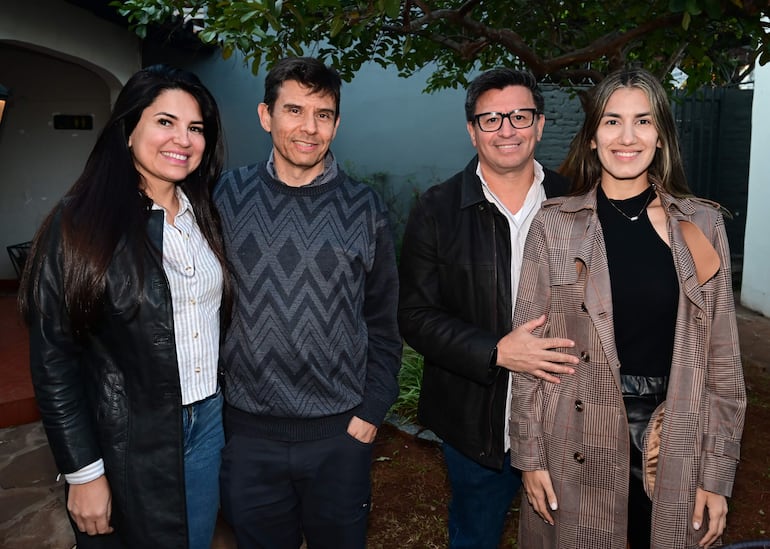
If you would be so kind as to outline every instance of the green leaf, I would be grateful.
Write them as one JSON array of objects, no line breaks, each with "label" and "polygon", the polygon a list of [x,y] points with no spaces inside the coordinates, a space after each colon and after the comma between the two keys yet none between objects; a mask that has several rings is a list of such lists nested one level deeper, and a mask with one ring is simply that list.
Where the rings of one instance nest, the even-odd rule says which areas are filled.
[{"label": "green leaf", "polygon": [[[409,3],[408,18],[400,19],[405,2],[396,0],[127,0],[110,3],[126,18],[137,36],[146,37],[149,27],[178,32],[182,6],[195,10],[206,7],[200,14],[203,29],[198,36],[204,43],[219,44],[226,56],[240,50],[247,64],[259,56],[253,71],[272,64],[287,54],[308,51],[315,55],[322,51],[349,80],[367,61],[398,69],[398,74],[405,77],[425,69],[428,91],[465,86],[470,75],[501,64],[527,68],[522,59],[537,59],[540,79],[549,71],[562,86],[569,86],[569,77],[589,69],[599,76],[621,64],[638,63],[661,75],[675,57],[690,76],[687,87],[728,82],[747,52],[758,51],[761,61],[769,61],[770,39],[763,31],[760,14],[732,7],[741,0],[649,0],[638,2],[620,0],[484,0],[459,18],[458,8],[469,3],[446,0]],[[448,17],[431,20],[422,9],[426,5],[445,11]],[[651,27],[640,34],[634,32],[642,26]]]},{"label": "green leaf", "polygon": [[198,36],[201,41],[205,43],[211,43],[215,42],[217,38],[217,34],[214,30],[207,29],[199,31]]},{"label": "green leaf", "polygon": [[686,12],[692,15],[700,15],[702,12],[698,4],[698,0],[686,0]]},{"label": "green leaf", "polygon": [[245,23],[259,14],[259,12],[255,10],[253,10],[244,14],[240,17],[240,21],[241,23]]},{"label": "green leaf", "polygon": [[330,37],[333,38],[337,36],[345,27],[345,20],[341,17],[338,16],[333,19],[331,25],[330,33]]},{"label": "green leaf", "polygon": [[273,5],[272,12],[274,16],[274,17],[279,18],[281,15],[282,10],[283,6],[283,1],[281,0],[276,0]]},{"label": "green leaf", "polygon": [[385,13],[388,17],[392,19],[396,19],[399,15],[401,7],[401,0],[384,0],[384,9]]},{"label": "green leaf", "polygon": [[251,57],[251,71],[254,75],[258,74],[262,61],[262,51],[255,51]]},{"label": "green leaf", "polygon": [[240,35],[236,40],[237,48],[241,51],[248,51],[251,47],[251,43],[248,37],[244,35]]}]

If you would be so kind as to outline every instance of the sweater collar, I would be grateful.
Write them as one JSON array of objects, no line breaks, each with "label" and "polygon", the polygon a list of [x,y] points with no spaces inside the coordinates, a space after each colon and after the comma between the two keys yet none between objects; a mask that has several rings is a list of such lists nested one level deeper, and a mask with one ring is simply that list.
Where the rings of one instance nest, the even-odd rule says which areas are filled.
[{"label": "sweater collar", "polygon": [[[311,187],[323,185],[335,179],[338,173],[338,168],[336,160],[332,152],[329,150],[323,159],[324,165],[323,172],[306,184],[300,187]],[[285,185],[285,183],[278,178],[275,168],[274,155],[274,150],[272,150],[266,165],[266,168],[271,177]]]}]

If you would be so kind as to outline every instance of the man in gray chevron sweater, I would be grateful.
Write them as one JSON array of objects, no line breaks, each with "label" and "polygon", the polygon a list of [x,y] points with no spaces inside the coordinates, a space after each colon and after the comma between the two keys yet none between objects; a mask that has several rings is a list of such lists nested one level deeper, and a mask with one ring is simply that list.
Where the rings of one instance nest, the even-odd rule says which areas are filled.
[{"label": "man in gray chevron sweater", "polygon": [[222,217],[226,246],[238,288],[235,314],[221,351],[226,403],[225,420],[227,441],[222,464],[222,509],[242,548],[297,549],[305,538],[310,548],[364,548],[370,499],[370,473],[372,446],[378,427],[397,396],[401,346],[396,317],[398,284],[394,247],[384,205],[370,187],[350,179],[339,167],[329,149],[339,124],[340,79],[335,71],[313,58],[288,58],[278,62],[266,77],[264,102],[257,107],[262,127],[271,134],[273,149],[268,161],[226,172],[215,189],[215,200]]}]

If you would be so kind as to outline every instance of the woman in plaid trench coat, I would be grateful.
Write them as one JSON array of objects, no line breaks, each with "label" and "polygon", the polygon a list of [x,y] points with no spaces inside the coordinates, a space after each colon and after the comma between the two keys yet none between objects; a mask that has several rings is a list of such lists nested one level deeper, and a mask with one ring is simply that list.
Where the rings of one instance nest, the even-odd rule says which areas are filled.
[{"label": "woman in plaid trench coat", "polygon": [[[732,293],[728,245],[721,213],[712,203],[688,197],[670,106],[661,85],[647,71],[635,70],[610,74],[596,89],[582,130],[575,138],[565,166],[575,191],[571,196],[546,201],[532,225],[525,248],[514,326],[547,313],[548,321],[536,335],[574,339],[581,361],[574,376],[563,376],[559,384],[546,383],[526,374],[514,374],[510,428],[512,464],[522,470],[528,502],[521,507],[519,546],[528,549],[623,549],[644,546],[627,530],[629,517],[646,511],[628,504],[631,448],[613,310],[613,291],[619,292],[625,281],[610,278],[612,270],[608,256],[609,226],[599,214],[604,200],[606,212],[624,205],[622,198],[640,194],[641,210],[619,211],[631,227],[652,227],[669,250],[675,272],[670,363],[658,462],[649,517],[652,549],[674,549],[719,546],[738,460],[745,410],[745,396]],[[642,345],[665,345],[638,329]]]}]

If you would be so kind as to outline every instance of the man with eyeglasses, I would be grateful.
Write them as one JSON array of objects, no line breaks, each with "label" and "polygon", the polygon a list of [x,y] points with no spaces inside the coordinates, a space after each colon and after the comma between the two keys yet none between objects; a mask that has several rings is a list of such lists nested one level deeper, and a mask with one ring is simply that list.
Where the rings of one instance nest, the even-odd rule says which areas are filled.
[{"label": "man with eyeglasses", "polygon": [[420,423],[441,437],[452,493],[449,509],[449,548],[497,549],[510,505],[521,485],[521,473],[510,466],[508,433],[510,381],[509,371],[526,372],[558,384],[558,374],[571,374],[578,358],[555,349],[573,347],[572,340],[534,337],[531,332],[546,321],[543,316],[513,330],[512,319],[525,238],[531,222],[544,199],[568,192],[568,181],[540,165],[533,157],[545,125],[544,100],[534,77],[527,72],[501,68],[482,73],[469,85],[465,105],[467,129],[477,154],[464,170],[422,194],[408,219],[401,256],[399,322],[405,341],[425,357],[418,415]]}]

